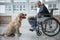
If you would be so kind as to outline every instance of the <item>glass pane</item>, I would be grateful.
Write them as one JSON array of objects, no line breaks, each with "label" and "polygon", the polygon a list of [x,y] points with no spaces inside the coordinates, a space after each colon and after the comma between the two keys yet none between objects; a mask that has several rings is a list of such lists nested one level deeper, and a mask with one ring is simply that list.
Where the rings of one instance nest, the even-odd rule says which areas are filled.
[{"label": "glass pane", "polygon": [[23,10],[25,10],[24,8]]},{"label": "glass pane", "polygon": [[11,11],[11,9],[8,10]]},{"label": "glass pane", "polygon": [[6,11],[11,11],[11,5],[6,5],[5,8]]},{"label": "glass pane", "polygon": [[49,8],[52,7],[52,4],[49,4],[48,8],[49,6]]},{"label": "glass pane", "polygon": [[56,8],[58,6],[55,4],[53,4],[53,8]]},{"label": "glass pane", "polygon": [[23,8],[25,8],[25,5],[23,5]]},{"label": "glass pane", "polygon": [[13,5],[13,10],[16,11],[16,7],[17,9],[16,5]]},{"label": "glass pane", "polygon": [[51,8],[52,8],[52,4],[49,4],[48,7]]},{"label": "glass pane", "polygon": [[20,8],[22,8],[22,5],[20,5]]},{"label": "glass pane", "polygon": [[32,6],[34,5],[31,5],[31,9],[32,11],[34,7]]},{"label": "glass pane", "polygon": [[13,5],[13,8],[16,8],[16,5]]},{"label": "glass pane", "polygon": [[35,3],[36,2],[30,2],[30,9],[32,10],[36,10]]},{"label": "glass pane", "polygon": [[19,8],[18,4],[17,7],[18,8]]},{"label": "glass pane", "polygon": [[21,8],[20,11],[22,10]]},{"label": "glass pane", "polygon": [[22,9],[22,5],[20,5],[20,12]]},{"label": "glass pane", "polygon": [[5,5],[0,5],[0,13],[5,13]]},{"label": "glass pane", "polygon": [[23,5],[23,10],[25,10],[25,5]]},{"label": "glass pane", "polygon": [[12,9],[15,11],[16,11],[16,9]]}]

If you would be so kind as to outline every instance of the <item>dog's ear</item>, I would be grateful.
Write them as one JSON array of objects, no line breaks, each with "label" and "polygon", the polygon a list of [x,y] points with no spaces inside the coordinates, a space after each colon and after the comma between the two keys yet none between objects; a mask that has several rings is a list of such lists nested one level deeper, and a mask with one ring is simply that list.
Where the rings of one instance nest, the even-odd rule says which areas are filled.
[{"label": "dog's ear", "polygon": [[19,16],[19,18],[22,18],[23,15],[25,15],[21,13]]},{"label": "dog's ear", "polygon": [[16,19],[17,20],[19,20],[19,16],[17,14]]},{"label": "dog's ear", "polygon": [[21,18],[20,14],[19,16],[18,14],[18,20],[22,19]]}]

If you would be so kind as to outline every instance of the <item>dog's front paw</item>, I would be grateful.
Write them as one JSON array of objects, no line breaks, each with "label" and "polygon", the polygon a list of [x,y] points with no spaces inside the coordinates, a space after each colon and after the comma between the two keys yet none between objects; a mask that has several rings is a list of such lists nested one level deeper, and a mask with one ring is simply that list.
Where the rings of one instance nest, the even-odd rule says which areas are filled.
[{"label": "dog's front paw", "polygon": [[19,33],[19,35],[22,35],[22,33]]},{"label": "dog's front paw", "polygon": [[22,34],[23,33],[18,33],[17,35],[19,38]]}]

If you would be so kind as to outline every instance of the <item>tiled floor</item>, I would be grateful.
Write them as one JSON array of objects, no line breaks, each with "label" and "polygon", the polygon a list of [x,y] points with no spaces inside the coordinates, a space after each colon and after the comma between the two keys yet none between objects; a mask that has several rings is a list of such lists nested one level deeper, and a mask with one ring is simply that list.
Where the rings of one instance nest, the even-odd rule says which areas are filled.
[{"label": "tiled floor", "polygon": [[[43,34],[39,37],[37,36],[35,32],[33,32],[29,31],[29,27],[21,27],[21,30],[20,28],[22,35],[20,37],[14,36],[16,37],[4,37],[0,36],[0,40],[60,40],[60,32],[57,36],[51,37],[49,37]],[[6,25],[5,26],[1,26],[0,29],[0,33],[3,32],[3,28],[4,29]]]}]

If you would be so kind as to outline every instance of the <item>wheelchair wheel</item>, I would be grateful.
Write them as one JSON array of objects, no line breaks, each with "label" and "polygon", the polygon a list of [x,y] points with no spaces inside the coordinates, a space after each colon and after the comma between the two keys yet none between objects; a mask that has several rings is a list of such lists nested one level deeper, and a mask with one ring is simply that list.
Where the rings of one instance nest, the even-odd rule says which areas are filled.
[{"label": "wheelchair wheel", "polygon": [[36,32],[37,36],[41,36],[42,34],[42,33],[38,27],[36,30]]},{"label": "wheelchair wheel", "polygon": [[59,21],[54,18],[50,18],[48,19],[47,19],[43,22],[45,23],[41,25],[43,25],[42,30],[44,34],[51,37],[57,35],[59,33],[60,29],[60,23],[58,22]]}]

